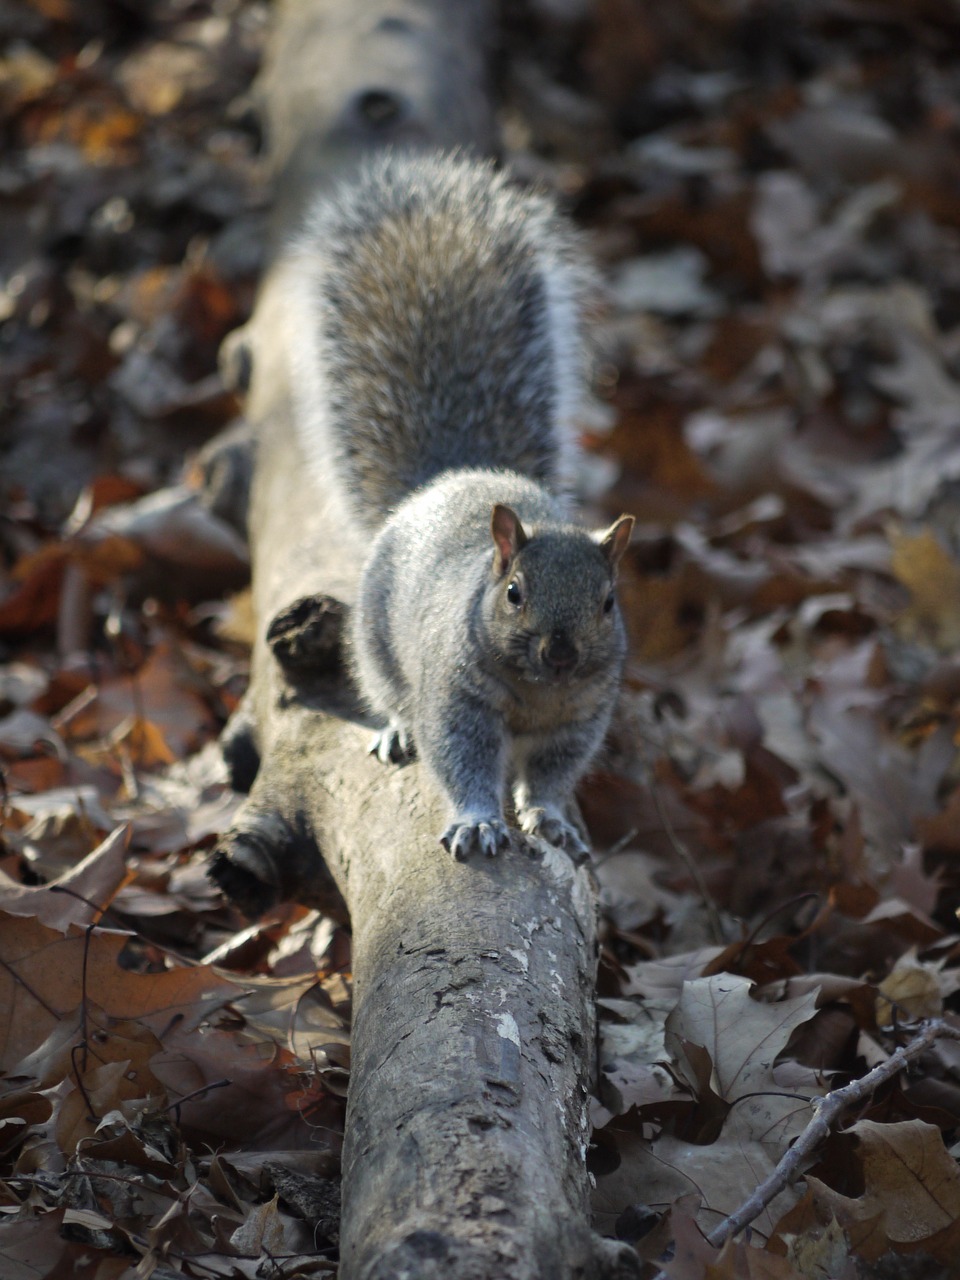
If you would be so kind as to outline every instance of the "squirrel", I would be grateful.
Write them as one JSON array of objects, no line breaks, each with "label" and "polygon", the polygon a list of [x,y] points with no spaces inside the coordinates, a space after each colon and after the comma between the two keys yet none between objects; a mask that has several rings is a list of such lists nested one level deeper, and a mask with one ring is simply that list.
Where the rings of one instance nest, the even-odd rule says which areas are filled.
[{"label": "squirrel", "polygon": [[580,860],[588,850],[564,811],[573,789],[603,740],[618,692],[627,643],[615,592],[617,571],[635,520],[625,514],[604,531],[589,532],[569,521],[567,493],[577,455],[574,421],[586,381],[582,316],[593,282],[576,234],[544,195],[517,190],[490,163],[459,156],[388,153],[368,161],[341,188],[315,202],[293,247],[294,416],[305,457],[365,549],[359,589],[350,624],[351,669],[366,706],[386,723],[370,747],[385,764],[420,756],[449,802],[450,821],[439,840],[456,859],[498,853],[512,842],[503,804],[509,782],[522,846],[543,839]]}]

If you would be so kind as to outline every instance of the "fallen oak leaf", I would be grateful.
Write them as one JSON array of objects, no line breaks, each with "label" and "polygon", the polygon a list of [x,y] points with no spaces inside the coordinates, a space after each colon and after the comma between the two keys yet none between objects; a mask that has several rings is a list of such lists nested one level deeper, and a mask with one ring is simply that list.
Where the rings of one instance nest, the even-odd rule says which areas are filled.
[{"label": "fallen oak leaf", "polygon": [[61,584],[71,554],[62,542],[51,542],[18,561],[10,576],[10,585],[0,603],[0,634],[12,635],[27,635],[55,623],[58,614]]},{"label": "fallen oak leaf", "polygon": [[[806,1226],[804,1230],[792,1233],[778,1230],[778,1235],[786,1249],[786,1256],[797,1265],[803,1276],[818,1280],[855,1280],[858,1274],[855,1261],[850,1255],[849,1244],[842,1227],[832,1215],[828,1223],[822,1224],[816,1221]],[[808,1192],[797,1209],[811,1196]]]},{"label": "fallen oak leaf", "polygon": [[[755,1140],[777,1145],[796,1134],[797,1098],[782,1094],[774,1073],[774,1061],[786,1046],[794,1030],[810,1020],[816,1014],[816,991],[768,1004],[750,995],[754,985],[749,980],[729,974],[720,974],[685,983],[677,1006],[666,1022],[666,1046],[683,1073],[685,1061],[694,1069],[689,1081],[696,1089],[698,1069],[691,1063],[684,1042],[703,1048],[712,1062],[711,1088],[734,1112],[738,1129]],[[810,1071],[808,1084],[812,1092],[819,1092],[814,1072]]]},{"label": "fallen oak leaf", "polygon": [[130,503],[106,509],[96,515],[77,537],[78,545],[95,549],[99,542],[112,537],[127,539],[149,553],[173,564],[210,571],[232,570],[249,565],[249,554],[244,540],[227,524],[211,513],[204,505],[199,494],[183,486],[172,486]]},{"label": "fallen oak leaf", "polygon": [[960,1244],[960,1169],[947,1151],[938,1127],[916,1119],[886,1125],[863,1119],[845,1131],[856,1138],[864,1182],[864,1193],[858,1197],[846,1197],[811,1175],[806,1178],[815,1199],[832,1211],[847,1233],[853,1249],[868,1262],[875,1261],[889,1249],[908,1250],[922,1243],[925,1251],[940,1262],[954,1261]]},{"label": "fallen oak leaf", "polygon": [[[891,885],[897,897],[922,914],[922,918],[927,919],[934,910],[942,887],[942,876],[939,867],[929,874],[925,871],[922,845],[905,845],[901,862],[891,868],[890,879]],[[917,826],[922,830],[924,825],[922,821]]]},{"label": "fallen oak leaf", "polygon": [[667,1276],[671,1280],[806,1280],[806,1274],[797,1270],[789,1257],[775,1254],[741,1241],[728,1240],[719,1248],[712,1246],[705,1240],[695,1219],[684,1214],[673,1214],[671,1219],[675,1238],[675,1257],[664,1266],[661,1276]]},{"label": "fallen oak leaf", "polygon": [[639,962],[624,969],[625,977],[622,994],[646,1000],[672,999],[675,1005],[685,984],[702,976],[706,967],[726,950],[721,946],[705,946],[696,950]]},{"label": "fallen oak leaf", "polygon": [[914,536],[894,529],[890,533],[893,573],[910,592],[912,602],[899,618],[900,626],[908,637],[927,637],[944,653],[954,653],[960,644],[960,566],[929,529],[924,529]]},{"label": "fallen oak leaf", "polygon": [[813,697],[808,717],[808,730],[816,742],[820,764],[843,784],[862,814],[864,832],[879,855],[891,866],[902,845],[914,839],[916,820],[929,817],[939,809],[937,798],[944,775],[954,762],[955,749],[950,732],[938,729],[915,751],[909,750],[891,735],[878,715],[853,703],[850,696],[828,694]]},{"label": "fallen oak leaf", "polygon": [[879,985],[876,1013],[877,1024],[881,1027],[892,1025],[897,1017],[902,1021],[914,1022],[920,1019],[939,1016],[943,1011],[943,998],[956,983],[947,986],[941,973],[944,963],[925,963],[918,960],[915,949],[912,949],[899,959],[894,967]]},{"label": "fallen oak leaf", "polygon": [[22,886],[0,871],[0,909],[14,916],[32,916],[51,928],[65,933],[70,925],[82,926],[97,922],[118,891],[133,879],[133,873],[126,868],[125,859],[130,837],[130,825],[124,824],[115,829],[105,840],[75,867],[45,886]]},{"label": "fallen oak leaf", "polygon": [[164,1038],[163,1050],[152,1057],[149,1068],[165,1087],[183,1133],[202,1136],[204,1141],[239,1146],[247,1150],[308,1149],[323,1145],[338,1146],[342,1125],[342,1102],[323,1089],[304,1091],[304,1070],[288,1051],[269,1041],[252,1041],[248,1033],[207,1025],[190,1031],[175,1027]]},{"label": "fallen oak leaf", "polygon": [[275,1194],[271,1200],[254,1208],[230,1237],[230,1242],[240,1256],[256,1257],[290,1252],[286,1238],[285,1224],[279,1210],[279,1196]]},{"label": "fallen oak leaf", "polygon": [[247,1025],[289,1052],[304,1066],[311,1066],[320,1050],[333,1044],[348,1045],[350,1037],[347,1019],[334,1008],[333,1002],[314,973],[281,978],[255,977],[243,980],[243,992],[238,994],[235,1004],[243,1015]]},{"label": "fallen oak leaf", "polygon": [[136,764],[148,765],[182,759],[200,746],[214,732],[214,716],[196,687],[197,678],[183,654],[175,645],[164,640],[155,645],[148,659],[134,674],[104,679],[87,705],[73,717],[63,731],[72,743],[91,737],[106,738],[116,735],[110,742],[95,744],[85,754],[111,756],[114,745],[122,741]]},{"label": "fallen oak leaf", "polygon": [[10,1074],[16,1077],[28,1078],[49,1089],[65,1078],[119,1061],[125,1063],[129,1080],[138,1082],[140,1096],[160,1094],[161,1087],[149,1068],[150,1058],[163,1047],[153,1032],[139,1023],[109,1017],[95,1004],[90,1003],[60,1021],[36,1049],[17,1063]]},{"label": "fallen oak leaf", "polygon": [[[702,1232],[707,1233],[711,1225],[731,1213],[762,1183],[772,1174],[779,1154],[758,1142],[745,1139],[735,1126],[725,1127],[715,1141],[706,1144],[686,1141],[666,1131],[649,1140],[634,1132],[617,1135],[621,1166],[612,1174],[597,1178],[596,1207],[611,1217],[639,1199],[659,1210],[690,1194],[700,1207],[697,1216]],[[756,1228],[767,1235],[795,1201],[795,1194],[782,1195],[783,1190],[756,1216]]]},{"label": "fallen oak leaf", "polygon": [[[76,1242],[64,1240],[60,1233],[66,1210],[61,1208],[19,1219],[0,1223],[0,1268],[5,1280],[45,1280],[49,1277],[78,1274],[73,1268],[80,1266],[85,1254],[89,1258],[89,1248]],[[119,1277],[120,1271],[107,1271],[110,1277]],[[128,1260],[122,1260],[126,1270]]]},{"label": "fallen oak leaf", "polygon": [[[774,1067],[794,1031],[816,1015],[816,991],[771,1003],[752,998],[753,984],[739,976],[720,974],[683,983],[678,1003],[666,1020],[665,1042],[671,1072],[687,1085],[697,1104],[683,1120],[683,1134],[716,1135],[712,1141],[693,1141],[664,1130],[651,1140],[636,1133],[623,1134],[620,1145],[621,1164],[612,1174],[598,1179],[598,1193],[607,1200],[604,1207],[610,1214],[637,1200],[640,1186],[644,1202],[657,1207],[675,1202],[680,1195],[695,1194],[701,1206],[699,1218],[705,1226],[735,1210],[759,1183],[769,1178],[792,1138],[801,1131],[808,1114],[808,1096],[823,1092],[816,1071],[789,1063],[789,1082],[785,1082],[786,1067]],[[788,1196],[766,1204],[758,1217],[759,1228],[768,1233],[791,1204]]]},{"label": "fallen oak leaf", "polygon": [[119,724],[109,737],[109,744],[112,751],[125,750],[138,769],[148,769],[172,765],[178,758],[168,745],[159,727],[150,720],[132,714]]},{"label": "fallen oak leaf", "polygon": [[[799,1177],[806,1162],[819,1145],[829,1136],[833,1125],[849,1107],[866,1099],[884,1082],[894,1077],[911,1061],[926,1051],[941,1037],[960,1040],[960,1031],[942,1019],[926,1022],[909,1043],[896,1049],[889,1057],[858,1079],[815,1100],[813,1114],[796,1141],[785,1153],[771,1173],[756,1185],[745,1201],[710,1232],[708,1240],[717,1246],[756,1220],[781,1192]],[[662,1280],[663,1272],[654,1279]]]},{"label": "fallen oak leaf", "polygon": [[0,913],[0,1071],[10,1071],[41,1044],[60,1022],[73,1019],[85,1000],[95,994],[97,1004],[108,1017],[140,1021],[162,1039],[169,1026],[192,1028],[237,994],[237,987],[208,967],[175,967],[160,973],[140,974],[124,969],[118,959],[130,935],[98,928],[87,932],[71,925],[66,934],[42,924],[39,920]]},{"label": "fallen oak leaf", "polygon": [[130,1069],[130,1061],[121,1059],[98,1065],[75,1076],[71,1082],[75,1087],[63,1096],[57,1109],[53,1131],[58,1147],[68,1159],[87,1145],[94,1136],[101,1117],[111,1111],[119,1109],[123,1103],[143,1096],[141,1084]]}]

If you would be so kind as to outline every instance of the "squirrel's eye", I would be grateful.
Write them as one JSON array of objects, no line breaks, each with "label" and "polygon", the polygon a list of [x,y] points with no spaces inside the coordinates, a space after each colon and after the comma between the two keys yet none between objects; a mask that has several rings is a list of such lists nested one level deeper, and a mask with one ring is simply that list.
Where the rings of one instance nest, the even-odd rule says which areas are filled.
[{"label": "squirrel's eye", "polygon": [[608,615],[613,609],[615,602],[615,593],[611,590],[605,600],[603,606],[603,612]]},{"label": "squirrel's eye", "polygon": [[514,606],[519,606],[522,602],[522,593],[519,585],[517,581],[513,580],[508,585],[506,592],[506,597],[509,603]]}]

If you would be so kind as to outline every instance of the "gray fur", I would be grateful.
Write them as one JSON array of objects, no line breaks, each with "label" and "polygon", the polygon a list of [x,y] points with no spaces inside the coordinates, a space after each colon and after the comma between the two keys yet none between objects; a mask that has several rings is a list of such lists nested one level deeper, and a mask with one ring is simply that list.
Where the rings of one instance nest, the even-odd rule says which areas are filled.
[{"label": "gray fur", "polygon": [[602,740],[617,693],[625,648],[624,626],[611,594],[632,518],[620,519],[605,539],[565,522],[564,488],[569,478],[584,371],[580,318],[591,278],[573,233],[544,197],[517,192],[488,164],[452,157],[415,158],[398,154],[373,160],[354,182],[316,206],[291,254],[290,331],[298,428],[314,472],[344,502],[355,528],[378,531],[367,556],[350,632],[356,679],[369,707],[388,722],[373,744],[381,760],[400,762],[416,749],[450,802],[451,822],[440,839],[456,857],[496,852],[510,843],[503,802],[510,785],[520,830],[582,855],[586,847],[563,813],[572,789]]},{"label": "gray fur", "polygon": [[[572,789],[602,741],[616,697],[625,650],[625,634],[618,608],[603,611],[616,577],[616,558],[585,530],[562,522],[560,505],[542,487],[513,472],[452,471],[409,497],[388,521],[372,544],[351,626],[357,680],[371,707],[389,721],[377,744],[382,760],[402,758],[413,742],[450,801],[453,820],[441,839],[456,857],[478,850],[492,855],[509,842],[502,804],[510,781],[520,830],[581,854],[586,852],[578,834],[563,816]],[[517,513],[530,539],[499,578],[489,516],[494,503],[506,503]],[[542,655],[554,637],[563,637],[579,651],[574,668],[558,674]],[[526,598],[521,611],[511,608],[505,597],[510,582],[522,581]]]},{"label": "gray fur", "polygon": [[576,450],[574,420],[582,393],[584,357],[580,318],[592,279],[574,233],[545,197],[515,189],[489,164],[449,156],[419,157],[389,153],[368,162],[353,182],[315,206],[290,254],[298,265],[292,349],[300,431],[323,484],[335,474],[352,501],[352,516],[371,529],[412,490],[453,466],[505,467],[532,476],[559,493],[569,483]]}]

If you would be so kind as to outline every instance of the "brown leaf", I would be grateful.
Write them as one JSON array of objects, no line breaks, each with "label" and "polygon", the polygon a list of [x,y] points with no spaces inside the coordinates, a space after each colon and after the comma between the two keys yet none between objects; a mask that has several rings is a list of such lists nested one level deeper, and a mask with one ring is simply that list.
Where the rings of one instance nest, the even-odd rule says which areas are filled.
[{"label": "brown leaf", "polygon": [[809,716],[809,727],[818,742],[821,762],[844,783],[862,813],[864,831],[890,866],[901,846],[914,838],[916,820],[936,812],[938,791],[944,774],[954,760],[955,749],[949,732],[937,732],[926,740],[917,751],[908,750],[890,735],[880,718],[861,706],[851,705],[851,698],[842,695],[819,697],[813,702]]},{"label": "brown leaf", "polygon": [[[716,1141],[692,1142],[665,1131],[650,1140],[628,1132],[621,1141],[621,1164],[613,1174],[598,1179],[598,1188],[612,1208],[636,1201],[640,1187],[644,1201],[655,1206],[670,1204],[683,1194],[698,1194],[701,1204],[700,1225],[709,1230],[719,1215],[733,1212],[770,1171],[810,1117],[809,1105],[801,1095],[818,1096],[824,1092],[815,1072],[791,1063],[789,1088],[782,1083],[773,1064],[795,1030],[815,1014],[815,994],[769,1004],[751,998],[751,982],[728,974],[685,982],[678,1005],[667,1019],[665,1043],[673,1071],[685,1080],[698,1100],[705,1133],[723,1120]],[[796,1196],[795,1191],[781,1192],[756,1222],[766,1234]]]},{"label": "brown leaf", "polygon": [[627,980],[624,986],[624,994],[637,996],[644,1000],[661,997],[672,998],[672,1008],[677,1004],[683,985],[703,976],[707,965],[713,962],[725,949],[721,947],[713,946],[639,963],[626,969]]},{"label": "brown leaf", "polygon": [[147,975],[122,969],[117,959],[127,940],[125,935],[95,929],[89,936],[72,926],[66,935],[31,918],[1,915],[0,924],[0,1070],[14,1070],[21,1059],[35,1050],[62,1021],[73,1021],[84,997],[93,996],[108,1017],[141,1021],[158,1034],[179,1017],[181,1026],[195,1027],[215,1005],[237,994],[234,985],[204,967],[177,968]]},{"label": "brown leaf", "polygon": [[856,1137],[864,1182],[864,1194],[853,1199],[836,1192],[818,1178],[807,1177],[815,1198],[844,1226],[858,1255],[873,1262],[889,1249],[907,1250],[922,1243],[925,1250],[938,1260],[946,1262],[954,1260],[960,1247],[960,1169],[945,1149],[939,1129],[917,1119],[895,1124],[879,1124],[863,1119],[846,1131]]},{"label": "brown leaf", "polygon": [[160,728],[150,720],[134,715],[121,722],[110,736],[110,747],[114,750],[120,749],[127,753],[138,769],[153,769],[175,763],[178,757],[167,743]]},{"label": "brown leaf", "polygon": [[62,543],[51,543],[35,553],[25,557],[17,563],[12,578],[12,584],[0,604],[0,633],[11,635],[25,635],[47,627],[56,620],[59,603],[60,588],[69,555],[68,549]]},{"label": "brown leaf", "polygon": [[343,1016],[335,1011],[331,1000],[318,981],[315,972],[304,977],[244,979],[244,998],[240,1006],[247,1024],[292,1053],[301,1064],[309,1068],[314,1062],[314,1056],[324,1046],[332,1044],[349,1044],[349,1031]]},{"label": "brown leaf", "polygon": [[[826,1224],[813,1217],[804,1221],[812,1207],[812,1197],[809,1192],[778,1226],[773,1243],[773,1252],[785,1252],[786,1256],[806,1280],[855,1280],[858,1273],[854,1259],[850,1255],[849,1243],[841,1226],[831,1214]],[[786,1230],[787,1223],[795,1221],[799,1224],[795,1231]]]},{"label": "brown leaf", "polygon": [[910,1021],[939,1016],[943,1008],[943,1003],[938,966],[919,962],[914,953],[903,956],[879,986],[878,990],[883,998],[878,998],[876,1015],[877,1025],[882,1027],[890,1025],[894,1019],[894,1011],[901,1021]]},{"label": "brown leaf", "polygon": [[[186,756],[213,733],[214,723],[211,711],[195,689],[196,677],[182,656],[172,644],[161,642],[155,645],[147,661],[134,675],[103,680],[99,686],[96,699],[70,721],[64,731],[74,741],[95,735],[104,738],[118,731],[131,753],[134,764],[160,763]],[[135,752],[141,746],[146,754],[142,759]],[[105,747],[108,756],[112,749]]]},{"label": "brown leaf", "polygon": [[894,574],[910,590],[911,602],[900,618],[900,626],[909,637],[925,638],[931,641],[944,653],[954,653],[960,645],[960,566],[928,528],[915,535],[891,530],[890,538],[893,550],[892,567]]},{"label": "brown leaf", "polygon": [[[176,1108],[185,1132],[201,1136],[204,1141],[226,1142],[248,1150],[308,1149],[323,1143],[335,1143],[341,1125],[342,1105],[331,1097],[305,1098],[294,1069],[300,1070],[291,1055],[271,1042],[252,1043],[248,1037],[225,1029],[206,1026],[198,1030],[174,1030],[164,1037],[164,1050],[152,1059],[151,1068],[167,1089],[172,1103],[204,1090]],[[209,1085],[228,1079],[230,1085],[210,1090]]]},{"label": "brown leaf", "polygon": [[[919,818],[916,824],[917,832],[925,848],[944,852],[956,858],[960,853],[960,787],[956,787],[950,793],[941,811],[929,818]],[[912,895],[900,888],[899,893],[909,901],[915,901]],[[929,904],[925,909],[929,911],[933,908]]]},{"label": "brown leaf", "polygon": [[765,1142],[776,1142],[796,1135],[804,1121],[795,1098],[748,1096],[766,1091],[778,1091],[772,1068],[776,1057],[786,1046],[793,1031],[813,1017],[816,1010],[815,992],[770,1004],[751,998],[752,982],[725,973],[685,983],[678,1006],[666,1023],[666,1043],[676,1060],[685,1056],[677,1053],[681,1039],[705,1048],[713,1065],[712,1084],[719,1097],[735,1107],[738,1128],[756,1133]]},{"label": "brown leaf", "polygon": [[241,1256],[258,1257],[264,1254],[271,1255],[290,1252],[285,1236],[284,1222],[278,1208],[279,1198],[276,1194],[270,1202],[256,1206],[243,1223],[231,1234],[230,1243]]},{"label": "brown leaf", "polygon": [[[65,1210],[59,1209],[4,1222],[0,1228],[0,1270],[5,1280],[45,1280],[83,1274],[79,1269],[89,1255],[89,1249],[78,1243],[65,1241],[60,1234]],[[105,1259],[107,1267],[97,1280],[116,1280],[128,1266],[128,1259]]]},{"label": "brown leaf", "polygon": [[[924,868],[923,849],[918,845],[908,845],[904,850],[902,861],[891,869],[891,885],[896,895],[927,918],[934,911],[941,887],[941,879],[938,871],[928,875]],[[922,833],[927,825],[920,819],[916,825]]]},{"label": "brown leaf", "polygon": [[124,825],[119,827],[74,868],[46,886],[29,887],[18,885],[0,872],[0,909],[16,916],[33,916],[46,925],[65,933],[71,924],[81,926],[96,922],[121,887],[133,878],[124,865],[129,839],[129,827]]},{"label": "brown leaf", "polygon": [[[680,1099],[690,1101],[691,1093],[666,1067],[668,1057],[664,1041],[665,1024],[676,1003],[676,996],[644,1000],[642,1017],[636,1017],[635,1005],[626,1001],[599,1001],[600,1008],[606,1016],[600,1027],[600,1099],[610,1115],[621,1115],[634,1107],[644,1107]],[[601,1128],[607,1118],[597,1112],[594,1120],[595,1128]],[[622,1021],[612,1021],[610,1014],[622,1014]]]},{"label": "brown leaf", "polygon": [[80,1080],[83,1090],[77,1087],[66,1094],[59,1107],[54,1130],[58,1146],[65,1156],[72,1157],[81,1145],[86,1146],[95,1134],[100,1118],[121,1106],[122,1102],[142,1096],[142,1085],[132,1075],[129,1060],[107,1062],[82,1073]]},{"label": "brown leaf", "polygon": [[117,537],[133,542],[147,552],[173,564],[211,571],[235,570],[250,563],[245,541],[229,526],[210,512],[204,505],[199,494],[180,486],[157,491],[137,501],[104,510],[91,521],[82,535],[85,544],[93,547],[102,539]]}]

